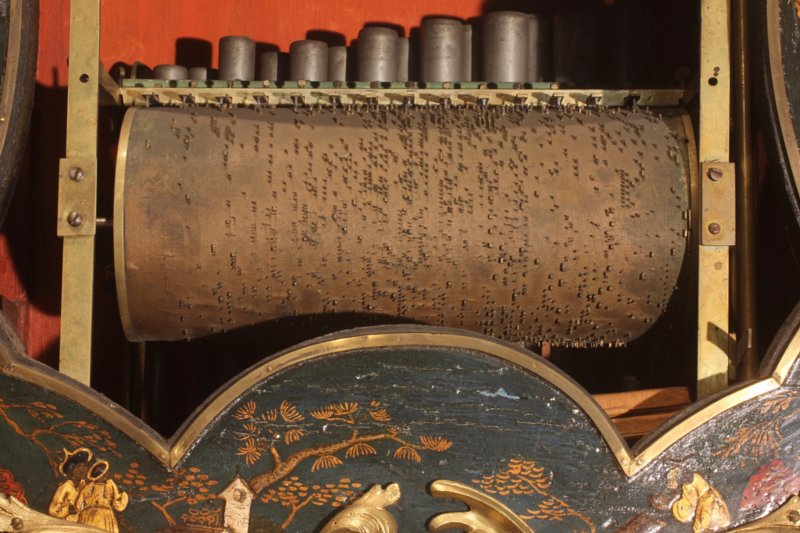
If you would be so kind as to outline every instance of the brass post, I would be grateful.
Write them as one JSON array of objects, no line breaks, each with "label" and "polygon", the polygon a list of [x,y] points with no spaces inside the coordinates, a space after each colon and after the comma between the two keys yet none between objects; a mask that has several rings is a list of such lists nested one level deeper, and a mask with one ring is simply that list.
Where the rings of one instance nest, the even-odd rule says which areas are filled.
[{"label": "brass post", "polygon": [[[697,341],[697,394],[699,400],[727,387],[730,346],[729,323],[729,253],[735,237],[735,221],[732,189],[735,185],[733,175],[729,173],[730,113],[730,97],[729,0],[701,0],[700,64],[699,81],[700,86],[699,159],[701,165],[700,188],[701,215],[699,224],[693,224],[693,230],[700,233],[698,256],[698,318]],[[719,199],[724,197],[732,200],[720,203]]]},{"label": "brass post", "polygon": [[747,380],[757,376],[759,362],[758,353],[756,308],[755,241],[756,193],[753,176],[750,107],[749,32],[747,21],[747,8],[745,0],[733,0],[733,41],[734,45],[733,78],[733,89],[736,172],[736,224],[737,228],[736,251],[736,284],[735,289],[738,342],[737,355],[737,380]]},{"label": "brass post", "polygon": [[99,44],[100,0],[71,0],[66,157],[61,161],[59,177],[58,234],[64,238],[62,284],[61,332],[59,368],[61,372],[86,384],[90,383],[91,369],[92,309],[96,203],[97,136],[99,92]]}]

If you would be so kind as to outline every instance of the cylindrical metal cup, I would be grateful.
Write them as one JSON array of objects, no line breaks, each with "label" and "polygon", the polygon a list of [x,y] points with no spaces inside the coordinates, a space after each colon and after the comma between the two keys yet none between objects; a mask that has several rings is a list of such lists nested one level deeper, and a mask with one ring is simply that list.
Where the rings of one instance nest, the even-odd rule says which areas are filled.
[{"label": "cylindrical metal cup", "polygon": [[248,81],[253,79],[255,75],[255,42],[251,38],[243,36],[227,36],[220,39],[219,46],[219,78],[223,80],[237,80]]},{"label": "cylindrical metal cup", "polygon": [[469,24],[462,24],[462,54],[461,81],[472,81],[473,77],[473,27]]},{"label": "cylindrical metal cup", "polygon": [[321,41],[313,40],[303,40],[293,42],[290,47],[290,55],[289,80],[324,81],[328,79],[328,48],[327,44]]},{"label": "cylindrical metal cup", "polygon": [[396,44],[397,68],[396,76],[394,81],[404,82],[409,80],[409,51],[410,47],[408,38],[404,37],[398,37]]},{"label": "cylindrical metal cup", "polygon": [[346,81],[347,65],[347,46],[332,46],[328,48],[328,81]]},{"label": "cylindrical metal cup", "polygon": [[428,82],[453,82],[462,81],[464,76],[462,72],[464,52],[463,48],[464,34],[462,23],[454,19],[446,18],[428,18],[423,21],[421,27],[421,81]]},{"label": "cylindrical metal cup", "polygon": [[208,78],[208,69],[205,67],[191,67],[188,71],[188,79],[198,81],[206,81]]},{"label": "cylindrical metal cup", "polygon": [[366,27],[359,32],[358,41],[357,61],[358,67],[357,77],[358,81],[394,82],[397,75],[397,45],[398,35],[395,30],[383,27]]},{"label": "cylindrical metal cup", "polygon": [[540,15],[533,14],[529,16],[528,25],[528,55],[527,59],[528,69],[527,81],[533,83],[547,81],[552,79],[551,71],[552,53],[552,42],[551,31],[549,21]]},{"label": "cylindrical metal cup", "polygon": [[261,80],[277,81],[278,77],[279,52],[275,51],[266,51],[261,54],[260,59],[260,67],[259,74]]},{"label": "cylindrical metal cup", "polygon": [[521,12],[506,11],[490,12],[483,19],[483,73],[486,81],[495,82],[525,82],[528,74],[527,54],[528,50],[529,15]]},{"label": "cylindrical metal cup", "polygon": [[168,80],[185,80],[189,79],[189,74],[187,68],[179,65],[165,64],[154,67],[153,74],[155,79]]}]

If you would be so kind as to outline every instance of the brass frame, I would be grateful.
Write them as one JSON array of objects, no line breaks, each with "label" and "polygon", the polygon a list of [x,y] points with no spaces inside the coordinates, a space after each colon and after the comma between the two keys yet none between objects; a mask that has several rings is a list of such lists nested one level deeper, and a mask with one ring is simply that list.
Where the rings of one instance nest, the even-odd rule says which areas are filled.
[{"label": "brass frame", "polygon": [[783,385],[800,352],[800,327],[795,331],[770,375],[741,389],[732,392],[680,419],[641,450],[631,450],[606,414],[590,395],[567,376],[545,361],[518,347],[482,335],[445,329],[414,326],[400,326],[351,331],[336,337],[313,341],[278,354],[249,369],[221,388],[198,409],[172,439],[165,439],[127,411],[90,388],[25,357],[24,351],[4,319],[0,319],[0,334],[13,342],[8,352],[0,346],[0,371],[4,374],[45,388],[80,404],[116,427],[148,451],[168,468],[178,465],[208,426],[239,397],[263,380],[297,365],[347,352],[369,349],[418,346],[437,347],[481,353],[514,365],[546,381],[566,395],[582,409],[596,427],[626,476],[633,476],[682,438],[704,424],[713,424],[715,417],[761,395],[770,393]]},{"label": "brass frame", "polygon": [[[100,67],[99,52],[100,0],[72,0],[70,18],[70,58],[67,117],[66,158],[61,160],[59,175],[58,234],[63,237],[62,303],[61,316],[60,359],[59,367],[61,372],[86,384],[91,380],[91,344],[92,340],[94,247],[95,243],[97,191],[97,146]],[[75,179],[79,169],[81,178]]]},{"label": "brass frame", "polygon": [[[99,75],[99,0],[72,0],[71,9],[69,97],[66,159],[62,161],[59,201],[59,234],[64,237],[64,257],[62,299],[61,372],[89,384],[91,368],[91,327],[96,197],[97,121],[100,85],[120,103],[146,105],[154,94],[163,103],[185,103],[184,92],[197,99],[208,98],[220,105],[248,104],[255,105],[296,102],[292,97],[299,94],[305,98],[304,104],[332,104],[331,95],[352,98],[354,103],[398,103],[404,101],[405,91],[396,88],[382,89],[343,90],[304,88],[257,88],[239,89],[116,87]],[[728,325],[729,303],[729,245],[715,241],[708,229],[695,225],[691,228],[700,240],[698,259],[698,396],[702,398],[723,388],[727,383],[730,338]],[[729,127],[718,126],[729,123],[730,103],[729,0],[701,0],[701,71],[717,80],[715,84],[700,83],[700,115],[699,158],[701,163],[728,162]],[[560,97],[559,104],[580,105],[596,93],[604,95],[606,105],[631,96],[631,91],[562,91],[558,89],[498,90],[479,89],[477,95],[465,97],[462,90],[441,88],[414,91],[414,103],[469,103],[480,96],[506,104],[550,104],[553,96]],[[690,428],[703,422],[694,414],[657,439],[635,458],[605,417],[598,415],[597,406],[581,391],[576,396],[594,419],[627,474],[631,475]],[[780,385],[781,380],[776,377],[761,381],[714,403],[730,406]],[[206,412],[242,388],[241,382],[252,382],[253,375],[268,376],[275,362],[284,360],[289,354],[265,364],[266,374],[254,370],[209,403]],[[658,105],[660,97],[671,102],[683,98],[683,92],[640,91],[638,105]],[[184,432],[169,455],[169,462],[182,455],[188,439],[201,423],[196,419]],[[77,227],[68,223],[68,214],[79,208],[85,222]],[[77,165],[84,170],[85,180],[70,180],[69,171]],[[150,449],[160,458],[166,451],[166,441]],[[102,402],[93,405],[102,411],[117,409]],[[701,199],[701,211],[712,195],[707,192]],[[120,231],[124,220],[120,218],[114,231]],[[793,168],[800,167],[800,161],[792,160]],[[8,368],[10,373],[20,366],[15,364]],[[127,425],[140,425],[129,419]],[[138,435],[140,428],[129,430]],[[736,234],[731,228],[725,235]],[[568,390],[575,384],[565,384]]]},{"label": "brass frame", "polygon": [[[723,389],[728,385],[729,357],[732,350],[729,323],[730,293],[730,250],[735,238],[735,205],[730,205],[734,198],[735,182],[731,173],[733,165],[729,163],[731,70],[729,42],[730,28],[730,0],[701,0],[700,57],[700,110],[698,154],[701,168],[704,172],[714,166],[724,166],[727,171],[718,182],[714,182],[709,175],[701,174],[701,212],[727,213],[726,220],[706,220],[703,216],[694,231],[699,233],[697,295],[698,302],[697,347],[697,398],[702,399]],[[730,190],[720,200],[718,188]],[[711,203],[723,203],[717,208],[707,208]]]}]

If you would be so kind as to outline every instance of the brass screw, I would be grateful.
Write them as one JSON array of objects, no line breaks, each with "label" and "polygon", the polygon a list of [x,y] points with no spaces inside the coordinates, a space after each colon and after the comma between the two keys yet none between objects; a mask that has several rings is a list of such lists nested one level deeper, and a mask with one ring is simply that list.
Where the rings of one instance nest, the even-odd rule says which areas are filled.
[{"label": "brass screw", "polygon": [[791,522],[796,524],[796,523],[800,522],[800,512],[796,510],[793,510],[788,513],[788,518]]},{"label": "brass screw", "polygon": [[708,225],[708,230],[711,234],[716,235],[720,233],[721,232],[721,228],[720,224],[716,223],[712,223]]},{"label": "brass screw", "polygon": [[81,226],[84,222],[83,217],[80,213],[76,212],[70,212],[67,217],[67,223],[72,227],[76,228]]},{"label": "brass screw", "polygon": [[82,181],[85,177],[85,172],[82,168],[78,167],[71,167],[69,171],[69,177],[74,181],[78,182]]},{"label": "brass screw", "polygon": [[11,521],[11,525],[13,530],[15,531],[19,531],[23,529],[24,527],[24,523],[22,519],[18,517],[14,517]]},{"label": "brass screw", "polygon": [[723,173],[721,169],[717,167],[712,167],[708,169],[707,174],[709,178],[713,181],[718,181],[723,178]]}]

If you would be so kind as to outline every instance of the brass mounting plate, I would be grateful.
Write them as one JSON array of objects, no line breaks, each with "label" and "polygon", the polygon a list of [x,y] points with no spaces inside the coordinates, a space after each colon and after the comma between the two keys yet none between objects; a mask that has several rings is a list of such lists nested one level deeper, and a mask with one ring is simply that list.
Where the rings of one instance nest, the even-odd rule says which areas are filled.
[{"label": "brass mounting plate", "polygon": [[701,167],[701,244],[706,245],[720,245],[731,246],[735,245],[736,230],[735,225],[735,180],[735,164],[728,162],[702,162]]}]

